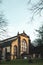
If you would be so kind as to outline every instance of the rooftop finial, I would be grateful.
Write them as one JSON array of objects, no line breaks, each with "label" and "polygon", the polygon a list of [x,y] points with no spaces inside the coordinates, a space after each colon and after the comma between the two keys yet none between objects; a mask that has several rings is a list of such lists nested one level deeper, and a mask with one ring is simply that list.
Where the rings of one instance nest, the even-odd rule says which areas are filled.
[{"label": "rooftop finial", "polygon": [[23,32],[24,33],[25,33],[24,29]]},{"label": "rooftop finial", "polygon": [[19,35],[19,31],[18,34],[16,35]]}]

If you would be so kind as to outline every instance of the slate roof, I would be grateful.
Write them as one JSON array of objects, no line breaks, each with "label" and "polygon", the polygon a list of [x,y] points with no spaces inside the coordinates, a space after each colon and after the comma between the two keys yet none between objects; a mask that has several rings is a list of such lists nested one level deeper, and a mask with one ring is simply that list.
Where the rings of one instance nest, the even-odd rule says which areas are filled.
[{"label": "slate roof", "polygon": [[12,41],[17,39],[17,36],[12,37],[1,41],[0,42],[1,46],[4,47],[10,46]]},{"label": "slate roof", "polygon": [[29,39],[29,36],[24,32],[20,34],[18,32],[17,36],[12,37],[4,40],[0,41],[0,43],[2,46],[3,47],[10,46],[12,41],[17,39],[19,35],[28,37]]}]

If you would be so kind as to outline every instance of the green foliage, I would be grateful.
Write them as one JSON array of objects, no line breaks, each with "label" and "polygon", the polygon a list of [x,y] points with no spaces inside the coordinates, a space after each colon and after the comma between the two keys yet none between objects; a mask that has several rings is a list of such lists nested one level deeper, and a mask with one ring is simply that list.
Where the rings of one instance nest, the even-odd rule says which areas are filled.
[{"label": "green foliage", "polygon": [[43,44],[43,25],[39,28],[40,29],[35,31],[38,32],[38,39],[36,40],[39,45]]}]

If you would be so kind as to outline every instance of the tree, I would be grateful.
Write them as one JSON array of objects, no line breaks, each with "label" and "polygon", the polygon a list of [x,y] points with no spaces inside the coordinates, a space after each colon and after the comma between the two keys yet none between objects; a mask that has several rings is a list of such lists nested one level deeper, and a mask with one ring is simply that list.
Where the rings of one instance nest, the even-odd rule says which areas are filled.
[{"label": "tree", "polygon": [[3,0],[0,0],[0,4],[2,1]]},{"label": "tree", "polygon": [[40,29],[35,31],[38,32],[38,40],[37,38],[34,42],[37,44],[38,44],[36,48],[38,53],[40,53],[42,58],[43,58],[43,25],[39,28]]},{"label": "tree", "polygon": [[35,1],[33,0],[29,0],[28,3],[30,6],[29,10],[33,13],[32,18],[32,20],[35,14],[40,14],[40,16],[43,9],[43,0],[35,0]]},{"label": "tree", "polygon": [[[4,15],[0,7],[0,39],[0,40],[5,38],[10,36],[7,34],[7,28],[8,24],[5,18],[4,19]],[[2,1],[2,0],[0,0],[0,5],[1,7]]]},{"label": "tree", "polygon": [[4,17],[2,13],[0,15],[0,40],[2,37],[2,40],[5,36],[6,31],[7,33],[7,23],[5,18],[4,20]]},{"label": "tree", "polygon": [[40,30],[36,30],[38,33],[38,37],[39,37],[37,41],[39,40],[42,45],[43,43],[43,25],[38,29]]}]

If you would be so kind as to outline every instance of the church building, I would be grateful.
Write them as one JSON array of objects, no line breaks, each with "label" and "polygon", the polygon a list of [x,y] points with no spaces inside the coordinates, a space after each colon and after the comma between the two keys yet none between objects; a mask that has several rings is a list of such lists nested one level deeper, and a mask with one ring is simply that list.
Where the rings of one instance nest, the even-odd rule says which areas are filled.
[{"label": "church building", "polygon": [[[30,37],[24,32],[20,34],[18,32],[17,36],[12,37],[4,40],[2,41],[0,41],[0,44],[2,48],[2,59],[10,58],[12,60],[18,58],[22,58],[22,56],[25,52],[26,56],[29,55],[29,49]],[[25,56],[25,55],[24,54],[24,56]]]}]

